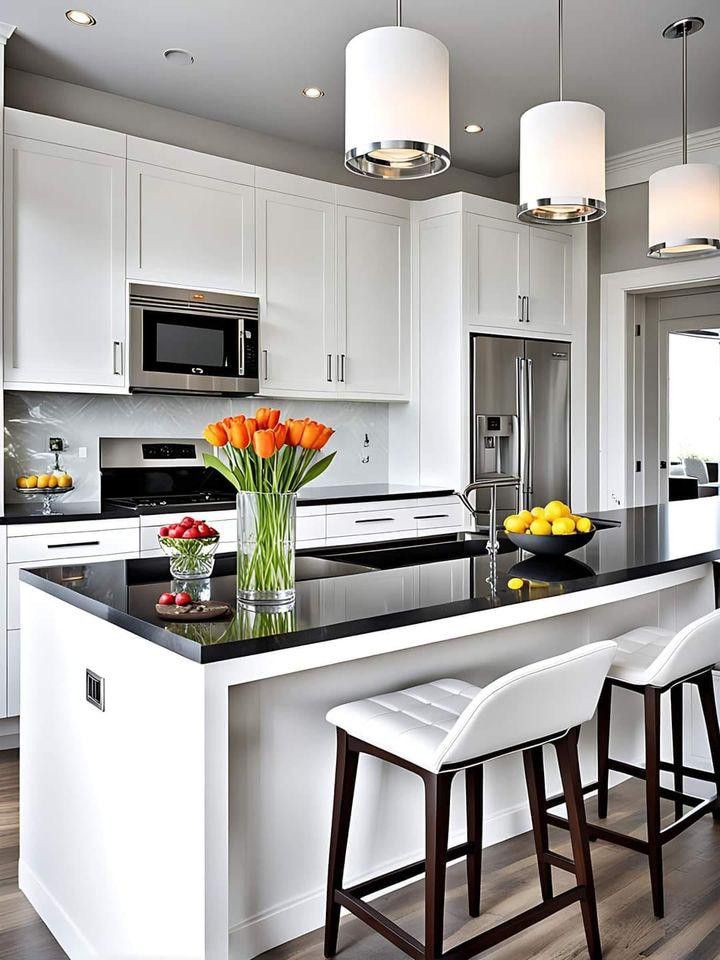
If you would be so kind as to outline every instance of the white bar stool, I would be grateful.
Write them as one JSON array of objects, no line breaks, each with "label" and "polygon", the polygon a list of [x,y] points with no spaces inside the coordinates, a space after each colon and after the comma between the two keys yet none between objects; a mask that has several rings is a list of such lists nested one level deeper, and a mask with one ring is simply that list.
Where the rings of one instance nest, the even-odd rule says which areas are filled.
[{"label": "white bar stool", "polygon": [[[584,787],[584,793],[598,790],[598,817],[605,820],[608,809],[608,779],[610,769],[644,780],[646,784],[647,841],[594,823],[588,824],[589,837],[615,843],[648,856],[654,913],[659,919],[664,916],[662,848],[709,811],[720,820],[720,730],[711,669],[720,659],[720,610],[716,610],[676,632],[649,626],[640,627],[616,637],[617,653],[600,697],[597,723],[598,781]],[[617,686],[641,694],[644,699],[645,768],[610,758],[609,749],[612,691]],[[683,760],[683,684],[691,684],[697,688],[708,736],[713,772],[685,766]],[[661,694],[670,690],[673,754],[672,763],[662,760],[660,750]],[[684,794],[684,776],[716,784],[716,796],[708,800]],[[675,821],[665,828],[661,827],[660,799],[669,799],[675,802]],[[674,773],[674,790],[662,787],[659,780],[662,771]],[[567,828],[568,820],[549,814],[549,824]],[[548,808],[563,801],[562,796],[548,799]],[[686,814],[683,806],[691,808]]]},{"label": "white bar stool", "polygon": [[[602,957],[577,752],[579,726],[593,715],[617,645],[606,640],[515,670],[481,689],[459,680],[442,680],[339,706],[328,712],[327,720],[337,726],[337,764],[328,876],[325,957],[336,955],[341,906],[346,908],[415,960],[467,960],[573,903],[580,903],[590,958]],[[521,750],[523,754],[543,900],[534,907],[471,938],[443,954],[443,917],[447,860],[467,855],[469,913],[479,915],[482,838],[482,764],[491,759]],[[369,754],[418,774],[425,784],[426,859],[347,888],[343,877],[359,753]],[[425,872],[425,944],[421,943],[364,901],[363,897]],[[556,750],[567,804],[574,860],[552,853],[548,847],[547,813],[541,745],[552,742]],[[465,771],[468,826],[468,841],[448,851],[451,783],[458,771]],[[552,892],[551,865],[575,873],[577,885],[554,897]]]}]

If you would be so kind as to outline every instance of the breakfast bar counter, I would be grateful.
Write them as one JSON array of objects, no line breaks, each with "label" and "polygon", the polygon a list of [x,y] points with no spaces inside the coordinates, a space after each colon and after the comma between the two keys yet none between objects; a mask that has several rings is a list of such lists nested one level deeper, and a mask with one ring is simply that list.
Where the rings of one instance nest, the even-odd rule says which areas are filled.
[{"label": "breakfast bar counter", "polygon": [[[549,562],[503,547],[494,570],[477,538],[415,549],[395,542],[388,556],[365,545],[299,553],[296,606],[284,612],[238,611],[216,623],[166,623],[158,618],[154,602],[169,586],[166,561],[154,558],[22,571],[21,886],[72,960],[85,957],[247,959],[322,924],[335,739],[324,713],[337,704],[445,676],[484,685],[508,670],[647,623],[677,628],[715,607],[713,561],[720,558],[720,505],[709,499],[602,514],[615,524],[569,557]],[[423,835],[422,794],[412,775],[369,761],[356,802],[347,876],[358,879],[420,858]],[[529,818],[520,761],[511,756],[491,763],[487,773],[485,838],[490,844],[528,829]],[[640,748],[640,717],[631,701],[617,697],[617,757],[635,762]],[[234,557],[219,556],[212,579],[201,587],[215,599],[234,601]],[[583,773],[590,780],[595,769],[591,736],[581,741]],[[453,797],[452,843],[462,836],[462,795]]]}]

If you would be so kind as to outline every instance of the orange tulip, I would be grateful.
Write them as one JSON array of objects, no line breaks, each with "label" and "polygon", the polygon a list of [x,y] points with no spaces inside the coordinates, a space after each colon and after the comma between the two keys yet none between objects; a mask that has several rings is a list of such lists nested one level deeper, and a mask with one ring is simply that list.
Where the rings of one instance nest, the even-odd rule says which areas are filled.
[{"label": "orange tulip", "polygon": [[269,408],[261,407],[256,410],[255,417],[259,429],[266,429],[268,426],[268,419],[271,412]]},{"label": "orange tulip", "polygon": [[304,428],[300,441],[300,445],[305,449],[313,449],[315,443],[323,430],[323,426],[315,421],[310,421]]},{"label": "orange tulip", "polygon": [[250,436],[244,419],[236,418],[232,423],[228,432],[231,445],[238,449],[244,449],[248,447],[250,443]]},{"label": "orange tulip", "polygon": [[254,434],[258,428],[258,424],[256,418],[249,418],[245,421],[245,425],[249,435],[251,441]]},{"label": "orange tulip", "polygon": [[213,446],[223,446],[227,444],[228,440],[227,432],[222,422],[207,425],[203,432],[203,437]]},{"label": "orange tulip", "polygon": [[312,449],[317,450],[321,450],[326,444],[335,431],[331,428],[324,425]]},{"label": "orange tulip", "polygon": [[272,456],[275,452],[276,448],[275,439],[275,435],[272,430],[264,429],[255,432],[252,439],[254,449],[257,455],[262,459],[266,459]]},{"label": "orange tulip", "polygon": [[294,447],[299,446],[305,427],[309,421],[306,417],[304,420],[294,420],[288,419],[286,422],[288,429],[286,441],[287,445]]},{"label": "orange tulip", "polygon": [[284,444],[285,444],[288,432],[288,425],[283,423],[278,423],[273,429],[275,436],[276,449],[280,450]]},{"label": "orange tulip", "polygon": [[270,409],[268,419],[267,425],[269,429],[274,429],[277,425],[280,419],[281,410],[277,409]]}]

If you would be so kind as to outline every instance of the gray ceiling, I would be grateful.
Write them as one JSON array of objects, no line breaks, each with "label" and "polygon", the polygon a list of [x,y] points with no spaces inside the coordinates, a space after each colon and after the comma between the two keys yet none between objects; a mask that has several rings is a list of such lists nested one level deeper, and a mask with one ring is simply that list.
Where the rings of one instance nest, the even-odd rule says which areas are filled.
[{"label": "gray ceiling", "polygon": [[[393,21],[395,2],[387,0],[72,0],[97,18],[97,26],[88,29],[69,25],[63,14],[71,0],[0,0],[0,19],[19,26],[7,49],[8,64],[17,68],[338,151],[343,149],[344,46],[354,34]],[[611,155],[680,134],[680,44],[660,39],[662,27],[684,14],[705,16],[706,28],[690,40],[690,130],[720,125],[720,3],[716,0],[692,0],[689,6],[676,0],[565,0],[565,97],[592,101],[605,109],[607,117],[607,153]],[[517,169],[519,115],[527,108],[556,96],[556,2],[550,0],[404,0],[404,23],[432,32],[449,47],[451,58],[453,164],[495,177]],[[166,47],[187,47],[197,57],[193,67],[171,67],[160,55]],[[327,96],[313,103],[298,95],[307,84],[321,85]],[[481,122],[487,132],[473,137],[462,132],[465,121]]]}]

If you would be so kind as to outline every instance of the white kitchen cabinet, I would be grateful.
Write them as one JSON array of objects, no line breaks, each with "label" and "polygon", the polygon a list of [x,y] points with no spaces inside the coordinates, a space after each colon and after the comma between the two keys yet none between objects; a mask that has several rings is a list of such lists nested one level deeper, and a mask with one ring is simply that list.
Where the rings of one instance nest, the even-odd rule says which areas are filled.
[{"label": "white kitchen cabinet", "polygon": [[[125,196],[125,159],[80,146],[11,135],[5,136],[4,237],[4,384],[10,388],[102,393],[124,392],[126,383]],[[76,124],[62,126],[62,134],[72,140]],[[24,117],[24,128],[30,131],[33,125]]]},{"label": "white kitchen cabinet", "polygon": [[258,189],[257,193],[258,251],[258,290],[261,306],[261,393],[270,396],[335,396],[337,391],[336,378],[335,266],[336,220],[335,204],[323,200]]},{"label": "white kitchen cabinet", "polygon": [[526,309],[526,323],[529,330],[552,334],[570,332],[572,309],[572,236],[561,232],[556,228],[531,227],[529,231],[529,297]]},{"label": "white kitchen cabinet", "polygon": [[363,399],[409,399],[411,346],[410,287],[410,228],[408,219],[370,210],[338,206],[338,352],[340,356],[338,389],[341,396]]},{"label": "white kitchen cabinet", "polygon": [[519,222],[494,218],[467,212],[465,216],[465,241],[467,254],[463,261],[466,273],[467,315],[469,323],[498,327],[504,327],[524,331],[523,297],[527,296],[529,287],[529,227]]},{"label": "white kitchen cabinet", "polygon": [[[240,162],[208,157],[168,146],[131,139],[127,167],[128,211],[127,238],[128,277],[134,280],[251,294],[255,292],[255,241],[253,168]],[[148,156],[153,162],[136,158]]]}]

